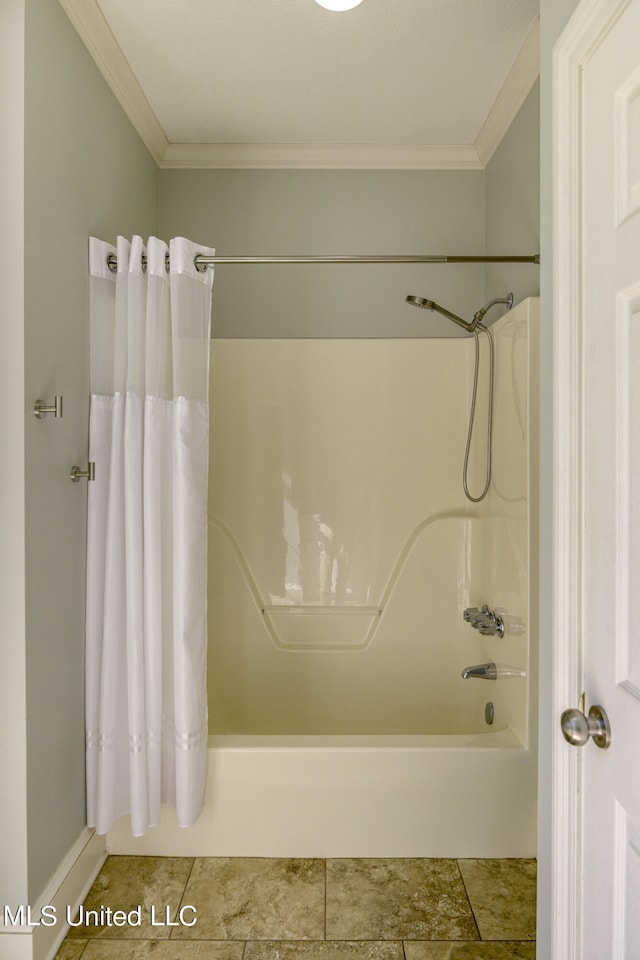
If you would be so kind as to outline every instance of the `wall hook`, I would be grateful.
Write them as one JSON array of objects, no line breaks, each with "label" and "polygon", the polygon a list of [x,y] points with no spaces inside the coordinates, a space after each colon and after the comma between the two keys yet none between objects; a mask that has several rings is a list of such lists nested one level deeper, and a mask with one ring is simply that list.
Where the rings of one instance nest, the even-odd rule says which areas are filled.
[{"label": "wall hook", "polygon": [[45,401],[37,400],[34,404],[34,409],[33,411],[36,418],[41,419],[47,414],[52,413],[56,419],[63,417],[63,397],[56,395],[54,398],[54,404],[48,405]]},{"label": "wall hook", "polygon": [[95,462],[89,461],[86,471],[82,471],[79,466],[75,465],[71,468],[70,478],[72,481],[77,483],[81,478],[85,478],[89,481],[95,481]]}]

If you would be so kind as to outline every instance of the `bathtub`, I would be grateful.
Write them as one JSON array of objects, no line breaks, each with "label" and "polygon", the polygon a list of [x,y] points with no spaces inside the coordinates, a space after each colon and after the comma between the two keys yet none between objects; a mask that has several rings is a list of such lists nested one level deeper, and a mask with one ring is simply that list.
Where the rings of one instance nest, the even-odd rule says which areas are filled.
[{"label": "bathtub", "polygon": [[[111,853],[204,856],[303,857],[533,857],[536,849],[536,633],[530,617],[536,603],[530,560],[529,419],[534,408],[527,391],[536,381],[528,339],[535,329],[537,303],[529,299],[495,324],[496,366],[493,485],[488,499],[472,511],[462,495],[460,477],[468,414],[468,379],[472,372],[472,341],[329,342],[217,342],[212,348],[212,449],[210,493],[209,692],[211,731],[205,809],[194,827],[180,830],[171,811],[144,838],[131,838],[126,817],[108,834],[107,847]],[[462,617],[464,608],[489,602],[507,624],[504,638],[480,636]],[[527,677],[493,681],[461,679],[464,666],[493,660],[526,669]],[[485,725],[485,703],[494,704],[494,725]],[[353,596],[338,596],[341,582],[353,585]],[[446,430],[432,410],[447,410]],[[347,547],[330,553],[337,540]]]},{"label": "bathtub", "polygon": [[139,839],[130,837],[128,818],[124,817],[107,836],[109,853],[181,856],[322,857],[534,857],[536,852],[535,757],[508,728],[500,732],[449,736],[211,737],[205,809],[195,826],[185,830],[176,825],[173,811],[163,810],[161,825]]}]

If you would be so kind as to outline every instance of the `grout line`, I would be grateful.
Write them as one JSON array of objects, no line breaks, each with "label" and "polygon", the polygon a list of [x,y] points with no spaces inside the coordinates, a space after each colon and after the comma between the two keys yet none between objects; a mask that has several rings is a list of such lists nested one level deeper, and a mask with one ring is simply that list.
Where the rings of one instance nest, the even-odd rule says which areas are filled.
[{"label": "grout line", "polygon": [[[202,943],[230,944],[235,943],[266,943],[307,944],[326,943],[319,938],[297,937],[259,937],[245,941],[239,938],[225,938],[208,936],[199,938],[180,938],[179,944],[184,945]],[[397,937],[389,939],[382,937],[369,937],[365,938],[341,937],[342,938],[327,940],[326,944],[335,945],[340,943],[363,944],[379,943],[383,944],[402,943],[405,942]],[[108,939],[97,937],[89,938],[88,943],[95,940],[102,944],[124,943],[137,944],[166,943],[168,938],[112,938]],[[463,942],[476,943],[476,941],[443,940],[439,939],[429,940],[422,937],[415,940],[407,938],[406,943],[430,942],[439,943],[456,943]],[[500,942],[511,942],[511,938]],[[178,946],[177,939],[172,945]],[[525,943],[534,941],[516,941]]]},{"label": "grout line", "polygon": [[456,858],[456,863],[465,894],[467,898],[477,932],[479,942],[483,939],[480,932],[474,908],[466,886],[460,865],[460,858]]},{"label": "grout line", "polygon": [[328,862],[326,857],[324,863],[324,940],[326,943],[327,937],[327,884]]},{"label": "grout line", "polygon": [[[185,881],[184,887],[182,892],[178,906],[178,910],[175,916],[178,916],[180,910],[184,904],[186,893],[187,887],[192,875],[195,864],[196,857],[193,857],[190,869]],[[169,934],[169,940],[173,939],[173,933],[178,928],[172,927]],[[180,937],[175,939],[181,939]]]}]

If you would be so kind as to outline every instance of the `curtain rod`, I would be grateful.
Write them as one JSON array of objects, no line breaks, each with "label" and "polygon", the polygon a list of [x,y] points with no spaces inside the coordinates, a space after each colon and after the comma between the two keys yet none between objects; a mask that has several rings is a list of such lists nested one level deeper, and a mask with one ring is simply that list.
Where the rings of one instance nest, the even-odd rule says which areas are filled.
[{"label": "curtain rod", "polygon": [[[337,255],[315,256],[256,256],[234,257],[196,255],[194,262],[197,269],[202,272],[210,265],[227,264],[312,264],[323,263],[328,264],[403,263],[527,263],[540,264],[540,254],[525,256],[469,256],[447,255]],[[110,253],[107,257],[107,264],[112,273],[117,271],[117,257]],[[146,266],[146,257],[143,256],[143,266]],[[166,260],[168,269],[168,254]]]}]

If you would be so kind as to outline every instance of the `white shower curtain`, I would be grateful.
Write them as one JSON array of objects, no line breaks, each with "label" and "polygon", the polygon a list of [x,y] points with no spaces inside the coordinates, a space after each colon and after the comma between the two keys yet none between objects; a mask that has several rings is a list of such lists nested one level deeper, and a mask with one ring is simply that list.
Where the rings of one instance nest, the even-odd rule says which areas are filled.
[{"label": "white shower curtain", "polygon": [[[159,822],[161,805],[175,807],[178,823],[185,827],[197,820],[203,801],[206,771],[207,731],[206,676],[206,588],[209,352],[212,268],[198,272],[193,256],[214,252],[178,237],[167,245],[158,239],[118,238],[117,248],[92,237],[90,243],[91,361],[90,460],[95,461],[95,481],[88,484],[87,628],[86,683],[88,823],[101,834],[107,832],[121,815],[130,812],[132,834],[137,836]],[[107,255],[117,255],[117,274],[107,267]]]}]

